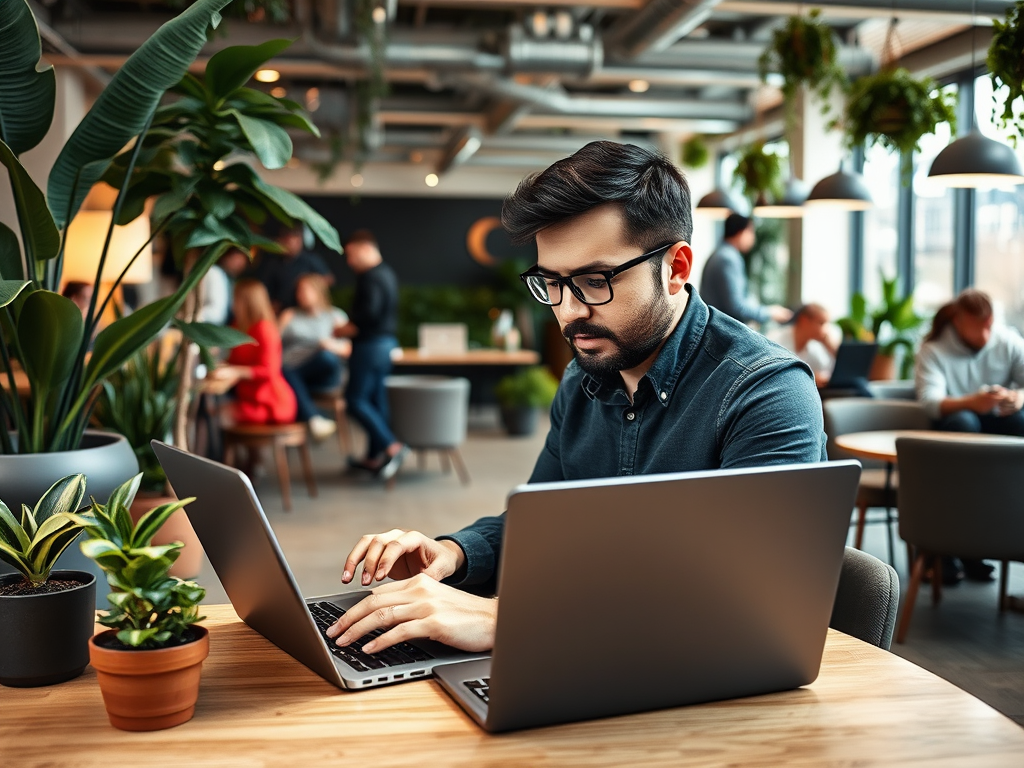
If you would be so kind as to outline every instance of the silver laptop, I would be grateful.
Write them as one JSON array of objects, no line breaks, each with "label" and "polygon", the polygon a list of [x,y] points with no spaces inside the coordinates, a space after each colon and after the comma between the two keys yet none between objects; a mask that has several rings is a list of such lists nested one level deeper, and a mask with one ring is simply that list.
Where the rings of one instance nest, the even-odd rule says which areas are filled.
[{"label": "silver laptop", "polygon": [[247,476],[235,469],[155,441],[151,443],[177,497],[196,496],[186,512],[237,614],[249,626],[328,681],[345,689],[359,689],[428,677],[436,664],[484,657],[427,640],[405,643],[371,655],[360,650],[380,629],[341,649],[323,633],[339,616],[370,593],[364,590],[304,599]]},{"label": "silver laptop", "polygon": [[510,494],[499,582],[500,607],[492,658],[434,668],[436,678],[470,715],[488,731],[504,731],[785,690],[810,683],[817,677],[838,580],[861,465],[850,461],[771,468],[685,473],[520,486]]}]

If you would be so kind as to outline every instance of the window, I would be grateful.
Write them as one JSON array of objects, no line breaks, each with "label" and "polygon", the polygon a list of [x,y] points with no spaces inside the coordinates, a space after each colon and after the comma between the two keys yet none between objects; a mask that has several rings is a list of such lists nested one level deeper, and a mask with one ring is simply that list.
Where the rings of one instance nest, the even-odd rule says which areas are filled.
[{"label": "window", "polygon": [[[927,135],[920,140],[920,152],[915,154],[915,165],[913,181],[914,204],[914,254],[913,258],[915,307],[919,313],[930,315],[940,306],[952,298],[954,291],[954,216],[955,194],[953,190],[931,181],[928,176],[933,160],[952,140],[949,124],[941,124],[935,134]],[[955,90],[955,84],[942,90]]]},{"label": "window", "polygon": [[876,144],[866,149],[863,174],[874,201],[874,207],[864,213],[863,268],[864,294],[870,306],[882,300],[882,276],[888,279],[896,277],[899,234],[898,194],[901,181],[899,156]]},{"label": "window", "polygon": [[[975,254],[975,286],[991,296],[996,308],[997,318],[1017,328],[1024,329],[1024,185],[1002,189],[979,189],[976,193]],[[991,79],[985,75],[975,80],[975,106],[979,128],[983,134],[999,141],[1007,141],[1007,132],[997,128],[993,120],[993,91]],[[1018,156],[1024,158],[1024,145],[1017,149]]]}]

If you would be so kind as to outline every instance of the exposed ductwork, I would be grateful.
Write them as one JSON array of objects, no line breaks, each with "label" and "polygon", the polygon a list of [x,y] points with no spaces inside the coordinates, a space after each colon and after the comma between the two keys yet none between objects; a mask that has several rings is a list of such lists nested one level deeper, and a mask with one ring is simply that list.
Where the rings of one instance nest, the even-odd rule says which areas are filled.
[{"label": "exposed ductwork", "polygon": [[592,28],[584,27],[574,39],[538,38],[527,33],[521,26],[513,25],[508,30],[503,50],[507,66],[506,71],[510,73],[558,73],[585,77],[601,66],[603,59],[603,47],[600,39],[594,36]]},{"label": "exposed ductwork", "polygon": [[644,8],[613,25],[605,36],[606,45],[620,57],[632,58],[649,50],[662,51],[684,37],[707,19],[721,0],[649,0]]},{"label": "exposed ductwork", "polygon": [[435,171],[438,175],[442,175],[451,169],[467,162],[480,148],[482,144],[482,136],[479,130],[473,126],[465,126],[455,131],[455,132],[445,146],[438,161],[435,166]]}]

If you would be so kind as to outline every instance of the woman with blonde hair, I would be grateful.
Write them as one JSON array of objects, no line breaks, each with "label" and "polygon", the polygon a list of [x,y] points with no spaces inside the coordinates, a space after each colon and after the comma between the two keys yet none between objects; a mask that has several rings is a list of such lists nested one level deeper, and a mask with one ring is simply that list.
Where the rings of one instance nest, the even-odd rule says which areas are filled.
[{"label": "woman with blonde hair", "polygon": [[255,342],[235,347],[230,353],[227,366],[217,369],[215,376],[236,379],[235,419],[240,423],[281,424],[295,422],[297,408],[296,398],[282,373],[282,344],[267,290],[263,284],[253,279],[241,279],[235,285],[233,302],[234,326],[251,337]]},{"label": "woman with blonde hair", "polygon": [[340,386],[345,359],[351,353],[351,341],[335,338],[335,332],[347,324],[348,315],[331,304],[327,280],[320,274],[306,273],[297,278],[294,300],[296,305],[282,312],[279,323],[283,347],[283,374],[296,396],[298,404],[298,420],[308,422],[313,438],[322,439],[337,430],[335,422],[320,412],[312,398],[315,393],[337,390]]}]

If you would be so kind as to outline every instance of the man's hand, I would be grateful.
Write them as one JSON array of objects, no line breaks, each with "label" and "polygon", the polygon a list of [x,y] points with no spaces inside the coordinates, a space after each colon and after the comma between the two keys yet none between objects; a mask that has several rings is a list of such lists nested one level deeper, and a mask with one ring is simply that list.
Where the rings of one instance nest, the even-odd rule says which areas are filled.
[{"label": "man's hand", "polygon": [[419,532],[394,529],[385,533],[363,536],[350,553],[346,561],[342,578],[342,583],[350,583],[354,576],[357,565],[363,562],[362,585],[369,586],[373,580],[380,581],[389,576],[398,581],[422,574],[437,582],[456,573],[465,561],[465,555],[460,547],[453,541],[436,541]]},{"label": "man's hand", "polygon": [[999,391],[1003,388],[993,388],[989,389],[984,389],[965,398],[967,408],[972,411],[979,414],[986,414],[990,413],[1002,403],[1005,396]]},{"label": "man's hand", "polygon": [[998,386],[994,388],[994,392],[999,395],[999,400],[996,406],[997,412],[1000,416],[1006,416],[1011,415],[1021,410],[1024,405],[1024,392],[1003,387]]},{"label": "man's hand", "polygon": [[781,324],[788,322],[792,319],[793,313],[791,310],[784,306],[780,305],[769,305],[767,309],[770,319],[775,322]]},{"label": "man's hand", "polygon": [[327,636],[336,639],[337,646],[347,646],[375,629],[384,628],[388,630],[362,647],[367,653],[375,653],[401,642],[419,638],[427,638],[464,650],[478,652],[490,650],[494,643],[498,601],[469,594],[438,582],[422,573],[404,581],[378,586],[372,593],[354,606],[327,630]]}]

